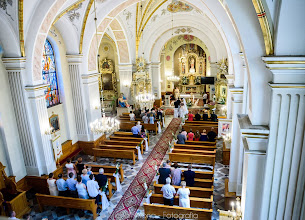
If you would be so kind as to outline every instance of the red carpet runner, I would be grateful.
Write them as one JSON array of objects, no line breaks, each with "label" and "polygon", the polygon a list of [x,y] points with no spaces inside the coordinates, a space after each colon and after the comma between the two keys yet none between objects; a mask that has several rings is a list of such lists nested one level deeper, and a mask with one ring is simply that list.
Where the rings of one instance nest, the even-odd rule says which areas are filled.
[{"label": "red carpet runner", "polygon": [[156,173],[155,169],[155,165],[159,166],[163,159],[168,149],[168,144],[172,139],[172,133],[176,132],[181,122],[181,119],[174,118],[169,125],[161,137],[139,171],[121,199],[113,211],[108,220],[132,220],[144,197],[146,193],[146,191],[143,186],[143,183],[146,182],[148,187],[150,185]]}]

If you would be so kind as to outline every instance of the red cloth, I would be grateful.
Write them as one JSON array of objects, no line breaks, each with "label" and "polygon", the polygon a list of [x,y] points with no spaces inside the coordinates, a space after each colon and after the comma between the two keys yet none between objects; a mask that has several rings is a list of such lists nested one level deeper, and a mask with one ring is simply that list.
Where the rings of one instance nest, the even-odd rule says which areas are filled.
[{"label": "red cloth", "polygon": [[191,113],[188,114],[188,119],[189,121],[193,121],[194,115]]},{"label": "red cloth", "polygon": [[189,141],[193,141],[194,135],[195,134],[191,132],[189,133],[188,134],[188,139]]}]

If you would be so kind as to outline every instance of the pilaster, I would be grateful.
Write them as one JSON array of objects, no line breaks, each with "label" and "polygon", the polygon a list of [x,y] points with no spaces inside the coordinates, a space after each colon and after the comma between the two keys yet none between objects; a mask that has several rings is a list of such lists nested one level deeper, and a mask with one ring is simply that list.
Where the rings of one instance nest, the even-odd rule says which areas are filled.
[{"label": "pilaster", "polygon": [[90,138],[89,139],[88,125],[86,115],[85,101],[83,92],[82,77],[81,79],[82,71],[81,67],[82,63],[82,55],[67,55],[70,76],[72,95],[74,110],[75,119],[77,136],[78,136],[78,140],[84,141],[88,141]]},{"label": "pilaster", "polygon": [[131,64],[119,64],[119,71],[120,87],[120,91],[122,94],[123,92],[125,96],[128,100],[129,105],[131,102],[131,91],[132,75],[133,65]]},{"label": "pilaster", "polygon": [[160,99],[161,97],[161,75],[160,73],[161,63],[159,62],[155,63],[151,63],[150,65],[150,68],[152,80],[152,93],[155,94],[155,99]]},{"label": "pilaster", "polygon": [[241,182],[239,177],[241,177],[240,170],[240,166],[242,166],[243,153],[243,149],[240,148],[241,139],[240,134],[240,130],[237,115],[242,113],[243,97],[243,88],[239,88],[231,87],[229,89],[232,96],[232,142],[230,152],[230,163],[229,182],[228,186],[229,188],[229,192],[236,192],[236,195],[240,196],[241,192]]},{"label": "pilaster", "polygon": [[264,57],[263,59],[273,76],[273,82],[269,84],[272,92],[271,100],[270,133],[266,164],[266,169],[264,181],[264,198],[262,201],[262,208],[261,219],[300,219],[304,218],[302,209],[305,205],[305,179],[304,175],[305,171],[305,142],[304,138],[305,120],[305,57]]}]

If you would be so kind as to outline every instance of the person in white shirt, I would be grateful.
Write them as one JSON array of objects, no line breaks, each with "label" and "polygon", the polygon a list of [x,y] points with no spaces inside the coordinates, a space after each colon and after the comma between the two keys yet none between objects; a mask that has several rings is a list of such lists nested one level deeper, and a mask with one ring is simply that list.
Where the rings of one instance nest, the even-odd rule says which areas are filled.
[{"label": "person in white shirt", "polygon": [[164,205],[166,205],[173,206],[174,202],[174,196],[176,195],[176,191],[174,187],[170,185],[171,181],[170,177],[166,178],[166,184],[162,186],[161,190],[163,193],[164,201]]},{"label": "person in white shirt", "polygon": [[130,117],[130,121],[135,121],[135,115],[131,110],[129,116]]},{"label": "person in white shirt", "polygon": [[9,219],[17,219],[19,218],[16,218],[16,214],[15,211],[10,211],[9,216],[8,220]]},{"label": "person in white shirt", "polygon": [[179,196],[179,206],[182,207],[190,208],[190,200],[189,198],[190,192],[189,188],[186,188],[186,183],[187,182],[183,181],[181,183],[182,188],[179,188],[177,192],[177,193]]},{"label": "person in white shirt", "polygon": [[99,204],[101,201],[100,193],[99,188],[98,182],[93,179],[93,174],[90,174],[89,179],[91,179],[87,181],[87,189],[89,196],[91,199],[95,199],[97,204]]},{"label": "person in white shirt", "polygon": [[139,131],[141,131],[142,126],[140,121],[138,121],[136,127],[138,127]]}]

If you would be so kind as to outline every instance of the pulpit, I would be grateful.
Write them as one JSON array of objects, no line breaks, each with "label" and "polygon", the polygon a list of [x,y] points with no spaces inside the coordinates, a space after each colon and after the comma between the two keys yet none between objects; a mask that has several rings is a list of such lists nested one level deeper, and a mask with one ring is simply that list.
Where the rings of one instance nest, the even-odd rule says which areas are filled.
[{"label": "pulpit", "polygon": [[22,216],[30,211],[30,209],[26,196],[26,191],[18,190],[16,184],[15,177],[12,176],[8,177],[5,172],[5,167],[0,161],[0,199],[1,215],[8,215],[10,211],[15,211],[16,213],[17,218],[22,218]]}]

